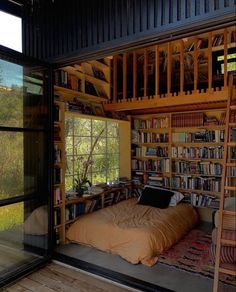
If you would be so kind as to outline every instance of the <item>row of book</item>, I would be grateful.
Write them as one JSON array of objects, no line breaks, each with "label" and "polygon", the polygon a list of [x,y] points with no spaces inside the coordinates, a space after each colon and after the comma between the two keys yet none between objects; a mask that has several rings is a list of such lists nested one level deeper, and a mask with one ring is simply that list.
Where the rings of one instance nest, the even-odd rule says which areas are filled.
[{"label": "row of book", "polygon": [[176,147],[172,147],[172,158],[176,158],[199,159],[197,158],[204,159],[222,159],[223,157],[223,150],[224,150],[223,146],[215,147],[187,147],[180,146]]},{"label": "row of book", "polygon": [[204,162],[188,161],[172,161],[172,172],[179,173],[192,174],[209,175],[220,176],[222,173],[222,165],[219,163]]},{"label": "row of book", "polygon": [[220,208],[219,207],[219,200],[214,196],[199,194],[194,193],[190,192],[192,193],[185,193],[185,196],[184,201],[187,202],[191,203],[194,206],[202,207],[206,207],[216,209]]},{"label": "row of book", "polygon": [[135,155],[138,157],[150,156],[163,157],[168,157],[168,147],[157,147],[155,148],[143,146],[141,147],[136,147],[135,150]]},{"label": "row of book", "polygon": [[60,205],[62,201],[62,196],[61,191],[59,187],[55,187],[57,188],[54,188],[54,206]]},{"label": "row of book", "polygon": [[132,143],[168,143],[169,141],[169,133],[152,133],[142,132],[136,131],[136,134],[134,131],[136,130],[132,130]]},{"label": "row of book", "polygon": [[[230,114],[229,122],[232,123],[236,123],[236,111],[231,111]],[[224,125],[226,120],[226,112],[222,112],[221,115],[219,123],[220,125]]]},{"label": "row of book", "polygon": [[59,69],[55,71],[55,76],[54,74],[55,81],[55,85],[62,87],[63,87],[77,91],[81,91],[81,79],[80,79],[73,75],[63,70]]},{"label": "row of book", "polygon": [[90,212],[92,212],[100,208],[101,208],[100,201],[99,197],[95,199],[85,201],[87,202],[82,202],[74,204],[70,204],[66,206],[65,211],[65,220],[68,221],[73,220],[78,217],[84,214],[86,214]]},{"label": "row of book", "polygon": [[61,150],[57,144],[54,144],[54,164],[57,164],[61,162],[62,155]]},{"label": "row of book", "polygon": [[165,118],[158,118],[142,119],[134,119],[133,124],[134,122],[134,129],[138,130],[139,129],[150,129],[155,128],[153,129],[164,128],[168,128],[169,122],[167,117],[163,117]]},{"label": "row of book", "polygon": [[164,158],[160,160],[151,160],[151,159],[144,161],[140,160],[132,159],[131,164],[132,170],[140,170],[147,171],[166,172],[170,172],[170,159],[168,158]]},{"label": "row of book", "polygon": [[60,184],[62,181],[62,169],[58,167],[55,166],[54,169],[54,174],[53,172],[54,176],[54,184]]},{"label": "row of book", "polygon": [[224,130],[205,130],[197,132],[193,133],[189,132],[176,133],[172,133],[172,142],[185,142],[189,143],[194,142],[213,142],[217,143],[224,142]]},{"label": "row of book", "polygon": [[204,118],[205,114],[202,112],[199,112],[195,113],[173,114],[171,119],[172,127],[194,127],[203,126],[204,124]]},{"label": "row of book", "polygon": [[180,176],[176,176],[172,177],[172,186],[173,188],[182,189],[193,189],[205,191],[214,192],[220,192],[221,182],[221,178],[211,177],[210,178],[206,177],[192,177],[188,175],[182,175]]}]

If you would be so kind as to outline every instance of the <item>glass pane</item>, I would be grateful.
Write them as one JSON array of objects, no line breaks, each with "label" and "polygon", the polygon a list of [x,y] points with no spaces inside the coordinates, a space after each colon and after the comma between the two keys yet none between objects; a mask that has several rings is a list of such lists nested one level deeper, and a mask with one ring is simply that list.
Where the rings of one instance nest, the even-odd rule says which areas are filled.
[{"label": "glass pane", "polygon": [[74,185],[73,180],[73,176],[65,176],[65,191],[68,191],[73,189],[73,183]]},{"label": "glass pane", "polygon": [[73,120],[74,122],[73,118],[70,118],[66,117],[65,120],[65,138],[69,137],[67,136],[72,136],[73,134]]},{"label": "glass pane", "polygon": [[112,169],[108,171],[107,176],[107,181],[109,182],[113,182],[119,178],[119,170],[117,169]]},{"label": "glass pane", "polygon": [[0,200],[3,199],[13,197],[24,194],[28,194],[34,192],[41,193],[45,193],[45,189],[47,189],[47,179],[48,175],[45,171],[45,162],[42,158],[44,155],[44,134],[37,132],[29,132],[25,133],[15,132],[0,132],[0,166],[1,164],[0,173]]},{"label": "glass pane", "polygon": [[68,155],[72,155],[73,153],[73,137],[67,137],[66,140],[66,144],[65,146],[66,150],[66,154]]},{"label": "glass pane", "polygon": [[[95,154],[102,154],[106,153],[106,139],[104,138],[100,138],[97,142],[94,148],[93,154],[94,153]],[[95,143],[95,138],[93,138],[93,143]]]},{"label": "glass pane", "polygon": [[74,154],[76,155],[85,154],[89,154],[91,147],[91,138],[89,137],[75,137],[74,140]]},{"label": "glass pane", "polygon": [[73,170],[74,158],[73,156],[67,156],[66,161],[66,174],[71,175],[73,174]]},{"label": "glass pane", "polygon": [[109,169],[119,168],[119,155],[117,154],[109,154],[108,165],[108,169],[111,170]]},{"label": "glass pane", "polygon": [[1,207],[0,208],[0,279],[4,279],[8,274],[18,270],[40,258],[39,253],[42,255],[47,247],[48,233],[48,213],[47,206],[35,201],[28,201]]},{"label": "glass pane", "polygon": [[91,120],[89,119],[78,118],[74,118],[74,135],[77,136],[82,136],[87,137],[91,135]]},{"label": "glass pane", "polygon": [[119,127],[117,123],[111,122],[108,121],[107,124],[107,137],[118,137],[119,135]]},{"label": "glass pane", "polygon": [[107,141],[107,152],[110,153],[119,153],[119,140],[116,138],[108,138]]},{"label": "glass pane", "polygon": [[[92,120],[92,136],[96,136],[95,137],[99,136],[103,129],[105,129],[106,124],[105,121],[97,120]],[[101,136],[104,137],[106,135],[105,130],[104,131]]]},{"label": "glass pane", "polygon": [[106,182],[106,172],[96,172],[92,174],[92,178],[93,184],[102,183]]},{"label": "glass pane", "polygon": [[92,167],[92,171],[95,172],[102,171],[100,172],[105,172],[107,168],[107,156],[105,155],[93,155],[93,160],[94,162]]},{"label": "glass pane", "polygon": [[[43,80],[45,77],[43,73],[35,72],[32,71],[28,68],[23,71],[23,67],[0,59],[1,76],[0,74],[0,126],[34,128],[42,128],[46,125],[48,112],[45,103]],[[23,75],[25,71],[27,74]]]}]

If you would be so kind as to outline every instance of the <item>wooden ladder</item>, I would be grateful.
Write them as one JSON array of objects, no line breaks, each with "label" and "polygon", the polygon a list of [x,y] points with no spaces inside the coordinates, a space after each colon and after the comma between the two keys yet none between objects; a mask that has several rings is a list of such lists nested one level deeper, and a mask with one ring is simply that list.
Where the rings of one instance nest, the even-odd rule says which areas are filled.
[{"label": "wooden ladder", "polygon": [[223,244],[231,245],[232,246],[236,246],[236,240],[228,240],[223,238],[222,234],[224,219],[227,216],[233,216],[236,221],[236,211],[230,211],[225,209],[225,197],[230,195],[231,191],[236,191],[236,184],[231,185],[231,180],[228,176],[229,171],[231,167],[236,167],[236,161],[233,161],[229,150],[234,146],[236,150],[236,141],[231,141],[231,129],[236,127],[236,121],[230,121],[231,113],[236,111],[236,100],[234,95],[233,84],[233,76],[230,76],[229,83],[229,92],[227,104],[226,115],[226,124],[225,133],[224,150],[223,165],[221,187],[221,193],[219,211],[218,226],[216,247],[215,262],[215,267],[213,288],[213,292],[218,292],[219,282],[219,273],[222,273],[230,275],[236,276],[236,264],[221,264],[221,248]]}]

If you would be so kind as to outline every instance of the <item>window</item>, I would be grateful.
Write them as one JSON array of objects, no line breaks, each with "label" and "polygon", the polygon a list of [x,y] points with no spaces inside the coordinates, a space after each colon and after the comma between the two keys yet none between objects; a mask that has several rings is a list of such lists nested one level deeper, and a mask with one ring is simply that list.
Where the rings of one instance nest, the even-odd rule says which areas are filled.
[{"label": "window", "polygon": [[22,52],[22,22],[21,18],[12,15],[4,12],[0,11],[0,44],[4,46],[8,47],[17,51]]},{"label": "window", "polygon": [[67,163],[66,167],[65,184],[65,188],[67,191],[73,188],[77,173],[82,171],[84,164],[87,160],[93,144],[103,129],[104,131],[98,141],[92,154],[92,165],[90,165],[88,179],[93,184],[112,181],[119,177],[119,168],[120,164],[119,160],[119,126],[117,122],[86,118],[76,117],[66,117],[65,124],[66,148],[66,159]]}]

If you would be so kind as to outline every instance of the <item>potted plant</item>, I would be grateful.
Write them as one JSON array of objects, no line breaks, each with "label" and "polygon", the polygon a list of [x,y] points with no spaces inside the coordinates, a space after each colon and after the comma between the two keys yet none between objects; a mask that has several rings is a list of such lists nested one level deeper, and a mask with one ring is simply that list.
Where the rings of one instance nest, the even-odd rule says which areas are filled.
[{"label": "potted plant", "polygon": [[[85,161],[83,156],[80,156],[78,159],[79,166],[78,169],[77,176],[75,179],[74,190],[77,192],[78,196],[82,196],[84,192],[88,190],[88,187],[91,187],[91,183],[88,178],[88,174],[91,166],[94,162],[92,159],[92,155],[96,145],[99,139],[103,133],[105,129],[102,129],[102,130],[96,138],[91,148],[88,158]],[[82,169],[81,167],[82,164]]]}]

